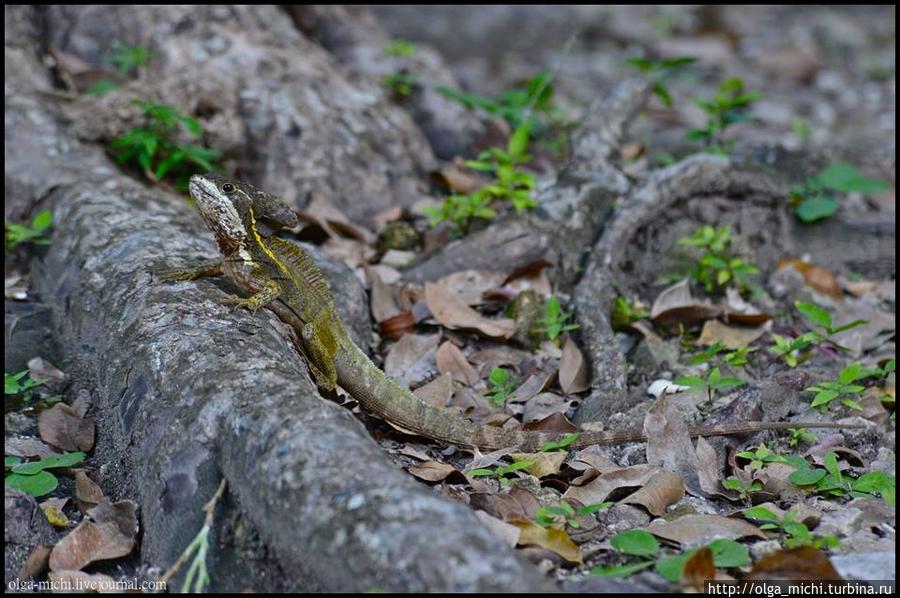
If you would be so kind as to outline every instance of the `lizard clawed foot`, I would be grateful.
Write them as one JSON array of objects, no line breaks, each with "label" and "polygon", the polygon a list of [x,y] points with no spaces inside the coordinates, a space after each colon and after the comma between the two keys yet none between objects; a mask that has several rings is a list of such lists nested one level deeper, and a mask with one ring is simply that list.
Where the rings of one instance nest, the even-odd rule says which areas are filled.
[{"label": "lizard clawed foot", "polygon": [[246,298],[233,295],[229,295],[221,299],[221,303],[224,305],[228,305],[233,307],[233,311],[243,308],[254,314],[258,311],[261,306],[252,298]]}]

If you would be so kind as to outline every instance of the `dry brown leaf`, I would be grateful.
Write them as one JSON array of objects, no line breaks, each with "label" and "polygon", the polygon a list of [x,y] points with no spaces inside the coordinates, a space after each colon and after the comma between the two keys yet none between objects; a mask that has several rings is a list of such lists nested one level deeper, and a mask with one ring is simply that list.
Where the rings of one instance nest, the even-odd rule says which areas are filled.
[{"label": "dry brown leaf", "polygon": [[462,163],[458,161],[454,161],[451,165],[432,172],[431,177],[440,186],[454,193],[467,195],[475,191],[488,184],[490,181],[476,174],[472,171],[464,167]]},{"label": "dry brown leaf", "polygon": [[559,380],[560,386],[565,393],[572,394],[584,391],[590,388],[590,382],[587,365],[580,350],[575,342],[571,338],[567,338],[562,351],[562,355],[559,368]]},{"label": "dry brown leaf", "polygon": [[383,282],[377,270],[367,267],[366,272],[370,289],[370,307],[373,317],[378,324],[398,315],[401,311],[394,300],[390,288]]},{"label": "dry brown leaf", "polygon": [[643,529],[657,536],[683,546],[692,546],[706,544],[720,538],[736,539],[750,537],[765,539],[765,535],[755,526],[743,521],[715,515],[697,514],[689,514],[672,521],[655,520]]},{"label": "dry brown leaf", "polygon": [[697,341],[698,345],[709,346],[719,341],[726,347],[733,350],[745,347],[763,335],[768,330],[766,325],[752,327],[740,326],[734,326],[715,320],[709,320],[704,323],[701,334]]},{"label": "dry brown leaf", "polygon": [[72,407],[64,403],[58,403],[52,407],[41,411],[38,417],[38,423],[39,435],[43,441],[59,449],[66,451],[89,451],[93,448],[95,427],[93,419],[84,419],[78,416]]},{"label": "dry brown leaf", "polygon": [[436,320],[443,325],[452,328],[474,329],[489,337],[507,339],[515,333],[515,321],[508,319],[488,319],[469,307],[465,302],[439,285],[432,283],[426,283],[425,290],[425,300],[429,309]]},{"label": "dry brown leaf", "polygon": [[529,431],[554,432],[567,434],[582,431],[566,417],[561,413],[556,412],[549,415],[539,420],[525,423],[522,428]]},{"label": "dry brown leaf", "polygon": [[406,334],[398,342],[391,346],[385,359],[384,370],[386,374],[406,386],[415,386],[420,385],[436,373],[434,358],[440,337],[436,334],[424,335]]},{"label": "dry brown leaf", "polygon": [[705,583],[716,578],[716,568],[714,564],[712,550],[708,547],[703,547],[688,559],[685,563],[682,575],[682,579],[688,583],[695,591],[705,593],[706,590]]},{"label": "dry brown leaf", "polygon": [[451,465],[431,460],[408,468],[407,471],[414,476],[422,480],[430,482],[438,482],[445,479],[456,471]]},{"label": "dry brown leaf", "polygon": [[615,491],[637,490],[661,470],[657,466],[642,464],[606,472],[583,486],[569,486],[562,498],[576,500],[585,505],[603,502]]},{"label": "dry brown leaf", "polygon": [[24,457],[38,457],[42,459],[51,456],[57,456],[60,454],[51,447],[36,438],[29,437],[23,438],[7,438],[5,441],[5,455]]},{"label": "dry brown leaf", "polygon": [[413,332],[415,329],[415,323],[414,318],[411,312],[407,311],[399,314],[386,320],[380,322],[379,326],[382,333],[390,340],[398,340],[406,334]]},{"label": "dry brown leaf", "polygon": [[521,533],[519,528],[513,525],[495,517],[481,510],[474,510],[475,515],[489,530],[504,541],[508,546],[515,547],[519,542]]},{"label": "dry brown leaf", "polygon": [[582,563],[581,549],[575,544],[564,530],[553,528],[545,528],[532,521],[514,520],[509,522],[520,530],[518,545],[536,545],[556,553],[567,561],[573,563]]},{"label": "dry brown leaf", "polygon": [[[549,392],[545,392],[534,396],[525,403],[522,415],[522,421],[527,425],[534,425],[551,417],[560,417],[565,418],[565,414],[571,407],[573,399]],[[564,425],[562,420],[559,420],[555,423]],[[545,422],[544,427],[549,426],[551,422]],[[573,432],[578,430],[572,429]]]},{"label": "dry brown leaf", "polygon": [[436,355],[436,359],[438,371],[443,374],[450,374],[454,380],[470,386],[478,382],[480,378],[474,367],[470,364],[457,346],[453,343],[449,341],[445,341],[438,349]]},{"label": "dry brown leaf", "polygon": [[89,478],[84,470],[77,470],[75,473],[75,494],[78,501],[79,510],[85,512],[102,502],[104,494],[99,485]]},{"label": "dry brown leaf", "polygon": [[841,297],[841,289],[836,276],[829,270],[798,259],[786,258],[782,258],[777,263],[776,269],[780,270],[787,267],[791,267],[801,274],[806,284],[819,291],[838,299]]},{"label": "dry brown leaf", "polygon": [[421,461],[427,461],[432,460],[430,456],[424,452],[418,449],[412,445],[407,443],[398,451],[400,454],[414,458]]},{"label": "dry brown leaf", "polygon": [[29,371],[29,375],[32,380],[36,380],[44,382],[59,382],[65,380],[65,374],[48,361],[39,357],[35,357],[28,361],[27,364]]},{"label": "dry brown leaf", "polygon": [[51,571],[79,570],[92,562],[122,557],[130,553],[134,546],[138,529],[138,521],[136,516],[137,504],[129,500],[123,500],[111,504],[105,498],[100,504],[87,512],[87,517],[70,533],[54,546],[49,562]]},{"label": "dry brown leaf", "polygon": [[839,581],[843,579],[823,552],[810,546],[792,549],[783,549],[764,556],[757,561],[751,571],[745,579],[764,580],[782,580],[801,581],[805,580],[820,581]]},{"label": "dry brown leaf", "polygon": [[886,424],[890,418],[890,414],[882,401],[882,397],[887,394],[893,399],[894,386],[890,384],[889,393],[887,386],[885,389],[874,387],[867,388],[863,394],[860,403],[863,409],[862,416],[870,421],[879,424]]},{"label": "dry brown leaf", "polygon": [[684,498],[684,486],[681,476],[673,472],[662,470],[653,475],[641,488],[622,501],[623,503],[643,506],[651,515],[662,516],[668,507]]},{"label": "dry brown leaf", "polygon": [[486,270],[474,270],[470,269],[454,272],[436,281],[436,283],[466,303],[471,306],[484,304],[483,293],[501,284],[506,276],[501,272]]},{"label": "dry brown leaf", "polygon": [[720,317],[724,321],[749,326],[759,326],[771,319],[770,315],[750,311],[751,306],[743,305],[744,309],[738,309],[733,306],[725,306],[699,302],[692,298],[687,280],[683,280],[662,291],[652,306],[650,316],[653,323],[667,328],[672,333],[677,332],[681,326],[690,328],[704,321]]},{"label": "dry brown leaf", "polygon": [[679,474],[687,491],[694,496],[706,496],[701,486],[698,473],[699,467],[697,455],[692,444],[688,426],[681,411],[675,403],[670,400],[664,392],[651,406],[646,415],[643,424],[643,430],[647,437],[646,457],[649,464],[657,465],[666,470]]},{"label": "dry brown leaf", "polygon": [[317,224],[327,231],[332,238],[345,237],[368,244],[373,241],[374,235],[369,231],[357,225],[351,221],[333,204],[326,198],[320,194],[314,194],[313,198],[304,210],[298,211],[298,215],[303,219]]},{"label": "dry brown leaf", "polygon": [[555,452],[525,453],[513,453],[511,456],[514,461],[528,461],[532,464],[524,470],[538,478],[559,473],[561,465],[565,460],[568,454],[564,451],[557,451]]},{"label": "dry brown leaf", "polygon": [[49,557],[53,547],[46,545],[38,545],[31,552],[17,575],[17,579],[22,580],[26,580],[39,577],[48,571]]},{"label": "dry brown leaf", "polygon": [[444,408],[448,403],[453,393],[453,388],[452,377],[448,374],[441,374],[430,382],[414,390],[413,393],[425,403],[440,409]]}]

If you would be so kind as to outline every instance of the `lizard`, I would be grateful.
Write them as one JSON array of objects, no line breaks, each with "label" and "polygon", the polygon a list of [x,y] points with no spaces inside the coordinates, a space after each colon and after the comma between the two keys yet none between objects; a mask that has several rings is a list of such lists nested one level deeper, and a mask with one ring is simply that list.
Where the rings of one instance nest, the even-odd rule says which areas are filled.
[{"label": "lizard", "polygon": [[[529,451],[566,438],[564,433],[509,429],[477,424],[460,414],[442,410],[427,404],[383,372],[353,340],[341,320],[325,276],[301,247],[275,234],[278,230],[298,225],[296,213],[278,196],[260,190],[248,183],[218,174],[197,174],[190,177],[189,192],[217,243],[222,258],[190,268],[163,272],[167,280],[190,280],[202,277],[223,275],[247,296],[227,295],[222,302],[255,312],[265,306],[294,331],[294,346],[305,358],[314,382],[324,391],[332,391],[339,386],[351,395],[368,412],[402,429],[435,440],[463,447],[491,450],[509,448]],[[696,426],[689,429],[690,436],[720,436],[803,427],[810,428],[853,428],[861,426],[826,422],[749,422]],[[646,433],[636,430],[619,431],[581,431],[567,447],[573,448],[647,441]]]}]

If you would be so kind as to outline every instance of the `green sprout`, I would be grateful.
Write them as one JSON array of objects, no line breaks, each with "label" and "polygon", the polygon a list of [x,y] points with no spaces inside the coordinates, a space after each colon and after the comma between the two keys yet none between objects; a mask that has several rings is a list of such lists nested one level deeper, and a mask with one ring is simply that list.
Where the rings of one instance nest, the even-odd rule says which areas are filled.
[{"label": "green sprout", "polygon": [[568,322],[573,316],[573,312],[564,312],[561,307],[558,297],[554,296],[548,297],[544,307],[545,314],[537,321],[541,326],[541,330],[545,333],[550,341],[557,342],[558,338],[562,333],[578,329],[579,325]]},{"label": "green sprout", "polygon": [[43,210],[36,214],[33,218],[30,224],[26,225],[8,222],[5,223],[5,245],[7,250],[11,250],[20,244],[25,242],[29,242],[38,245],[49,245],[51,241],[44,236],[52,224],[53,220],[52,214],[50,210]]},{"label": "green sprout", "polygon": [[891,185],[883,181],[866,177],[854,166],[844,163],[836,163],[830,165],[816,175],[810,177],[802,183],[791,187],[791,203],[794,207],[794,214],[803,222],[810,223],[830,217],[837,212],[839,206],[838,199],[841,194],[856,192],[866,196],[889,190]]},{"label": "green sprout", "polygon": [[761,98],[762,94],[756,91],[748,92],[744,90],[744,82],[738,78],[732,78],[723,82],[718,91],[711,99],[693,98],[694,103],[706,112],[708,116],[707,125],[703,128],[690,130],[686,135],[687,140],[702,142],[706,151],[711,153],[728,154],[733,144],[724,139],[725,130],[731,125],[749,120],[748,111],[751,104]]},{"label": "green sprout", "polygon": [[673,104],[670,92],[666,84],[677,70],[695,62],[698,58],[691,56],[680,56],[669,59],[652,60],[640,57],[632,57],[625,60],[627,64],[648,75],[652,83],[651,91],[662,103],[665,107],[670,108]]}]

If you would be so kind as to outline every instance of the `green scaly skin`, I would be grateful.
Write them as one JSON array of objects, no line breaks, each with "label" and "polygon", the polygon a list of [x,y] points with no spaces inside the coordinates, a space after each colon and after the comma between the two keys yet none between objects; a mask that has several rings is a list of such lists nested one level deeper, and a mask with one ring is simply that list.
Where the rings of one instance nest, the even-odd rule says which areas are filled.
[{"label": "green scaly skin", "polygon": [[[219,262],[209,263],[187,270],[168,271],[164,277],[175,280],[187,280],[203,276],[224,275],[250,296],[246,297],[229,296],[224,302],[253,311],[267,307],[296,332],[295,346],[305,357],[316,385],[327,391],[341,386],[370,413],[413,433],[454,445],[484,449],[516,448],[528,451],[539,450],[545,443],[562,440],[565,434],[505,429],[477,425],[463,416],[429,406],[381,371],[353,341],[338,316],[333,296],[321,271],[301,248],[272,234],[279,229],[296,225],[296,216],[283,201],[246,183],[217,175],[193,175],[189,191],[215,238],[224,258]],[[692,436],[728,435],[789,428],[837,428],[858,427],[832,423],[747,422],[691,428]],[[646,441],[646,435],[640,431],[602,432],[582,431],[569,448]]]}]

